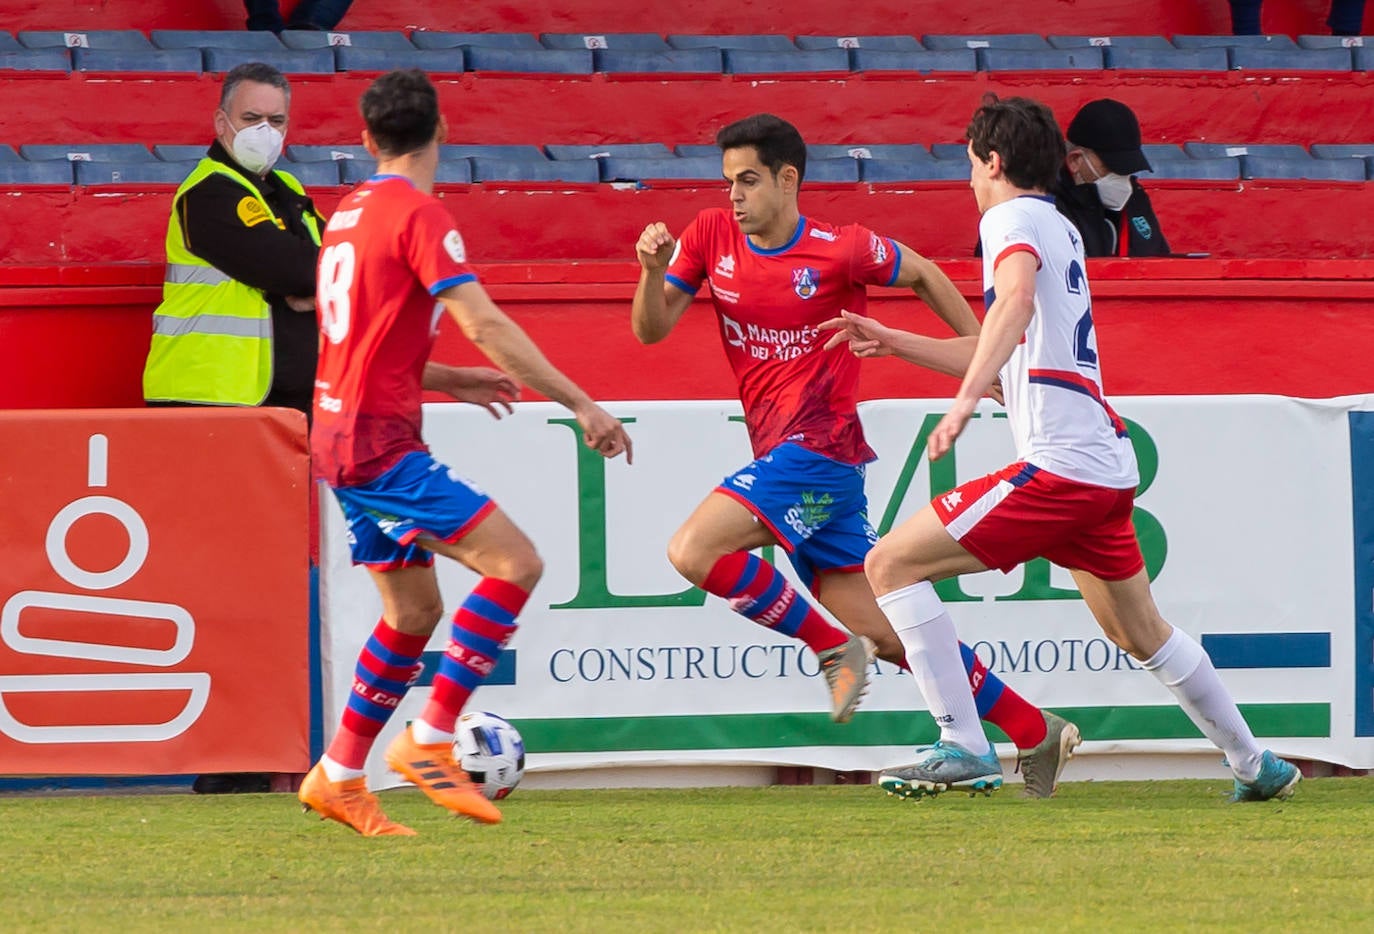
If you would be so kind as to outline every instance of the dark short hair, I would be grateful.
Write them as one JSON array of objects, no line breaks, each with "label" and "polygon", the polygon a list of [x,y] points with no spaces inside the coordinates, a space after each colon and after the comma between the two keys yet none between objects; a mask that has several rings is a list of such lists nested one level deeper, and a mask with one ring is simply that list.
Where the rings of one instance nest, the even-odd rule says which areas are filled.
[{"label": "dark short hair", "polygon": [[793,125],[772,114],[762,113],[744,118],[728,125],[719,131],[716,137],[716,144],[723,151],[734,148],[753,147],[756,151],[760,162],[769,168],[775,178],[784,165],[791,165],[797,169],[799,182],[805,175],[807,153],[804,141],[800,133]]},{"label": "dark short hair", "polygon": [[376,79],[363,94],[360,101],[360,108],[366,127],[380,150],[388,156],[399,156],[421,149],[434,139],[440,116],[436,89],[424,73],[416,68],[389,72]]},{"label": "dark short hair", "polygon": [[986,163],[994,150],[1000,155],[1003,171],[1010,182],[1020,189],[1051,191],[1066,155],[1064,138],[1049,108],[1035,100],[1019,97],[1000,99],[989,93],[965,130],[974,155]]},{"label": "dark short hair", "polygon": [[291,91],[289,83],[283,74],[275,67],[269,64],[260,62],[247,62],[236,66],[225,75],[221,89],[220,108],[225,110],[229,105],[229,101],[240,84],[247,82],[261,83],[275,87],[284,92],[289,103]]}]

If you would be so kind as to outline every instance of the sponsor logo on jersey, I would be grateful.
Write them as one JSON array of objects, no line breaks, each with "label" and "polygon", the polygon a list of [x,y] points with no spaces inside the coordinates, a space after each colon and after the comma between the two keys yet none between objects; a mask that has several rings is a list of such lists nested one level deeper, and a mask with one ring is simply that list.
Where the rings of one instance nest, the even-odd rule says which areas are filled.
[{"label": "sponsor logo on jersey", "polygon": [[813,297],[818,290],[819,276],[819,271],[811,267],[800,267],[792,270],[792,276],[795,293],[804,300]]},{"label": "sponsor logo on jersey", "polygon": [[736,264],[733,255],[726,254],[719,257],[715,269],[715,275],[726,278],[733,278]]},{"label": "sponsor logo on jersey", "polygon": [[885,240],[876,234],[870,234],[870,250],[875,264],[880,265],[885,264],[889,257],[889,249]]},{"label": "sponsor logo on jersey", "polygon": [[721,313],[720,318],[723,336],[727,344],[745,351],[748,355],[758,359],[790,360],[801,356],[817,343],[821,332],[813,325],[796,328],[767,328],[752,323],[742,324]]},{"label": "sponsor logo on jersey", "polygon": [[713,281],[710,282],[713,295],[718,299],[724,302],[732,304],[737,304],[740,299],[740,292],[728,290],[720,287]]},{"label": "sponsor logo on jersey", "polygon": [[838,236],[834,232],[813,228],[809,232],[810,237],[822,240],[826,242],[835,242]]},{"label": "sponsor logo on jersey", "polygon": [[455,263],[462,263],[466,262],[466,255],[464,242],[456,229],[448,232],[443,241],[443,245],[446,251]]}]

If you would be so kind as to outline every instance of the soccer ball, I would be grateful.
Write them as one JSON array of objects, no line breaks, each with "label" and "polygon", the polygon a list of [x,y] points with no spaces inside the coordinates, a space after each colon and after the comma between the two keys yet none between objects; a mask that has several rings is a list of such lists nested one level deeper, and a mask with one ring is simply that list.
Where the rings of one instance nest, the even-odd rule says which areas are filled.
[{"label": "soccer ball", "polygon": [[478,711],[463,714],[458,723],[454,741],[454,754],[460,765],[487,799],[500,800],[509,795],[521,780],[525,766],[525,751],[521,735],[508,721],[491,713]]}]

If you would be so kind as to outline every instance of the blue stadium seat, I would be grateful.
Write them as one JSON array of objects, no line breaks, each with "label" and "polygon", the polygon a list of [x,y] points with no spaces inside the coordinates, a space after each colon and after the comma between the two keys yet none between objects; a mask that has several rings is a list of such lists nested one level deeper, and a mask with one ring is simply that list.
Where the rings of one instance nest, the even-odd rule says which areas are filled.
[{"label": "blue stadium seat", "polygon": [[202,73],[202,50],[192,49],[162,50],[150,48],[137,50],[114,50],[75,48],[71,50],[73,70],[81,72],[148,72],[171,73]]},{"label": "blue stadium seat", "polygon": [[494,159],[477,157],[470,160],[472,168],[472,177],[475,182],[552,182],[594,184],[600,181],[599,160],[587,159],[579,160],[547,161]]},{"label": "blue stadium seat", "polygon": [[820,50],[762,51],[743,49],[723,49],[725,72],[732,74],[773,74],[848,73],[850,69],[850,59],[848,50],[837,48]]},{"label": "blue stadium seat", "polygon": [[45,71],[57,71],[70,72],[71,64],[69,50],[64,49],[24,50],[0,50],[0,70]]},{"label": "blue stadium seat", "polygon": [[211,48],[268,51],[280,51],[285,48],[274,34],[264,31],[226,30],[152,30],[150,34],[152,42],[156,47],[166,49],[193,48],[207,49]]},{"label": "blue stadium seat", "polygon": [[968,181],[970,174],[969,164],[966,160],[944,159],[870,159],[860,161],[863,180],[867,182],[950,181]]},{"label": "blue stadium seat", "polygon": [[1352,62],[1351,52],[1348,48],[1314,49],[1275,49],[1245,48],[1229,49],[1230,64],[1233,69],[1263,71],[1350,71]]},{"label": "blue stadium seat", "polygon": [[432,73],[462,73],[467,63],[464,52],[461,48],[442,50],[408,50],[379,49],[336,46],[333,50],[336,71],[342,72],[385,72],[390,70],[416,68]]},{"label": "blue stadium seat", "polygon": [[376,172],[376,162],[369,157],[360,159],[339,160],[336,164],[339,169],[342,183],[349,185],[355,185],[366,180]]},{"label": "blue stadium seat", "polygon": [[847,183],[858,182],[860,177],[859,159],[853,157],[846,156],[838,158],[823,158],[813,159],[808,157],[805,173],[805,183]]},{"label": "blue stadium seat", "polygon": [[1305,148],[1296,144],[1253,144],[1194,142],[1186,142],[1183,148],[1191,158],[1238,157],[1250,155],[1283,158],[1311,158]]},{"label": "blue stadium seat", "polygon": [[335,32],[308,30],[285,30],[279,34],[280,41],[289,49],[341,48],[402,51],[414,51],[415,47],[402,31],[377,31]]},{"label": "blue stadium seat", "polygon": [[1300,48],[1313,49],[1356,48],[1374,45],[1374,37],[1322,35],[1302,35],[1297,37],[1297,43]]},{"label": "blue stadium seat", "polygon": [[1365,160],[1353,159],[1332,160],[1328,159],[1315,159],[1309,156],[1301,158],[1288,158],[1259,155],[1247,155],[1241,159],[1242,178],[1251,179],[1335,180],[1354,181],[1365,181],[1367,177],[1367,166]]},{"label": "blue stadium seat", "polygon": [[51,160],[132,163],[157,161],[145,145],[134,143],[96,143],[92,144],[29,144],[20,146],[20,154],[24,159],[35,162]]},{"label": "blue stadium seat", "polygon": [[260,62],[272,65],[285,74],[335,74],[335,65],[333,49],[301,50],[284,50],[233,48],[206,48],[202,50],[205,72],[224,73],[241,64],[252,62]]},{"label": "blue stadium seat", "polygon": [[7,31],[0,31],[0,51],[16,51],[20,50],[24,47]]},{"label": "blue stadium seat", "polygon": [[0,163],[11,163],[24,161],[21,158],[11,145],[0,144]]},{"label": "blue stadium seat", "polygon": [[1229,70],[1230,64],[1227,49],[1219,47],[1188,49],[1166,48],[1162,49],[1146,48],[1120,48],[1112,45],[1103,49],[1105,68],[1117,70],[1223,71]]},{"label": "blue stadium seat", "polygon": [[932,155],[925,147],[918,144],[811,144],[807,146],[808,159],[832,159],[836,158],[865,159],[933,159]]},{"label": "blue stadium seat", "polygon": [[150,161],[129,163],[111,162],[75,162],[75,184],[80,185],[135,184],[157,184],[178,185],[195,169],[196,162],[171,162]]},{"label": "blue stadium seat", "polygon": [[293,145],[286,146],[287,158],[294,162],[339,161],[354,159],[369,161],[373,159],[362,145]]},{"label": "blue stadium seat", "polygon": [[972,72],[978,70],[977,54],[974,50],[966,49],[931,51],[894,51],[861,48],[850,51],[852,70],[860,72]]},{"label": "blue stadium seat", "polygon": [[1072,49],[1025,49],[993,48],[979,49],[977,54],[981,70],[992,71],[1090,70],[1100,70],[1103,66],[1103,51],[1097,47],[1084,47]]},{"label": "blue stadium seat", "polygon": [[1152,165],[1157,161],[1164,161],[1190,158],[1180,144],[1144,144],[1141,148],[1143,153]]},{"label": "blue stadium seat", "polygon": [[594,68],[597,72],[629,74],[721,74],[723,70],[722,50],[713,48],[669,49],[661,51],[651,51],[600,49],[593,51]]},{"label": "blue stadium seat", "polygon": [[638,181],[648,179],[672,179],[721,181],[721,163],[719,159],[709,157],[685,158],[672,156],[640,158],[611,156],[600,160],[601,180],[606,182],[625,181]]},{"label": "blue stadium seat", "polygon": [[551,144],[544,146],[551,159],[560,161],[597,159],[610,157],[621,158],[672,158],[672,152],[664,143],[642,143],[587,145]]},{"label": "blue stadium seat", "polygon": [[434,182],[445,184],[470,184],[472,180],[472,166],[469,159],[459,159],[439,163],[436,169]]},{"label": "blue stadium seat", "polygon": [[1352,48],[1353,56],[1353,69],[1357,71],[1369,71],[1374,70],[1374,48],[1367,47],[1362,47]]},{"label": "blue stadium seat", "polygon": [[304,187],[336,186],[340,184],[340,172],[338,163],[330,161],[308,162],[297,162],[281,161],[274,167],[292,174]]},{"label": "blue stadium seat", "polygon": [[991,48],[1029,50],[1050,48],[1049,44],[1043,36],[1035,34],[941,34],[921,36],[921,42],[925,48],[933,50],[978,49]]},{"label": "blue stadium seat", "polygon": [[411,34],[411,41],[418,49],[447,49],[467,47],[501,48],[515,50],[538,50],[544,48],[533,34],[523,33],[476,33],[417,30]]},{"label": "blue stadium seat", "polygon": [[654,33],[624,33],[584,34],[544,33],[539,36],[539,41],[544,47],[552,49],[605,49],[629,51],[663,51],[671,48],[662,36]]},{"label": "blue stadium seat", "polygon": [[159,160],[171,162],[198,161],[207,155],[208,146],[201,144],[157,144],[152,147],[153,155]]},{"label": "blue stadium seat", "polygon": [[1364,158],[1374,157],[1374,142],[1364,144],[1311,144],[1310,149],[1311,155],[1317,158],[1327,159]]},{"label": "blue stadium seat", "polygon": [[924,48],[914,36],[906,35],[860,36],[799,36],[794,37],[796,46],[806,50],[814,50],[835,48],[892,51],[919,51]]},{"label": "blue stadium seat", "polygon": [[475,157],[502,159],[513,161],[547,161],[547,156],[540,147],[534,145],[488,144],[440,144],[440,161],[444,162]]},{"label": "blue stadium seat", "polygon": [[534,50],[490,48],[473,46],[466,49],[467,66],[470,71],[519,74],[583,74],[590,75],[593,71],[593,56],[590,50],[557,50],[540,48]]},{"label": "blue stadium seat", "polygon": [[1285,35],[1175,35],[1172,41],[1176,48],[1200,48],[1213,47],[1236,48],[1244,47],[1248,48],[1291,49],[1296,47],[1293,39]]},{"label": "blue stadium seat", "polygon": [[53,185],[70,186],[73,182],[73,170],[70,162],[53,160],[44,162],[0,162],[0,185],[12,186],[31,185]]},{"label": "blue stadium seat", "polygon": [[959,161],[968,162],[967,144],[963,143],[939,143],[930,145],[930,150],[933,156],[939,160]]},{"label": "blue stadium seat", "polygon": [[786,36],[777,34],[759,35],[722,35],[674,34],[666,37],[670,46],[677,49],[706,48],[733,49],[763,51],[794,51],[798,48]]},{"label": "blue stadium seat", "polygon": [[18,41],[24,47],[33,49],[50,48],[84,48],[102,50],[150,50],[154,46],[142,32],[135,30],[46,31],[22,31],[17,34]]},{"label": "blue stadium seat", "polygon": [[1240,159],[1232,157],[1219,157],[1215,158],[1196,158],[1152,161],[1153,172],[1139,174],[1148,178],[1159,179],[1220,180],[1238,180],[1240,176]]},{"label": "blue stadium seat", "polygon": [[1046,37],[1049,44],[1055,48],[1077,48],[1091,46],[1124,49],[1150,49],[1165,50],[1175,48],[1164,36],[1149,35],[1115,36],[1063,35],[1051,35]]},{"label": "blue stadium seat", "polygon": [[721,157],[721,150],[715,144],[680,144],[674,147],[675,154],[680,157],[692,158],[705,156],[714,157],[719,161]]}]

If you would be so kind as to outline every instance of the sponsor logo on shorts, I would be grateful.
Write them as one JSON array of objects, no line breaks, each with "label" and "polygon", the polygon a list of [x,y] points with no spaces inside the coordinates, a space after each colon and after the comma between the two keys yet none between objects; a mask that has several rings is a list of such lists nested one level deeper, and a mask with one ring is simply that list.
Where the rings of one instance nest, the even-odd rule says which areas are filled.
[{"label": "sponsor logo on shorts", "polygon": [[751,490],[757,476],[750,474],[740,474],[733,478],[732,483],[744,490]]},{"label": "sponsor logo on shorts", "polygon": [[948,510],[952,511],[958,508],[962,501],[962,493],[956,489],[941,497],[941,501]]}]

